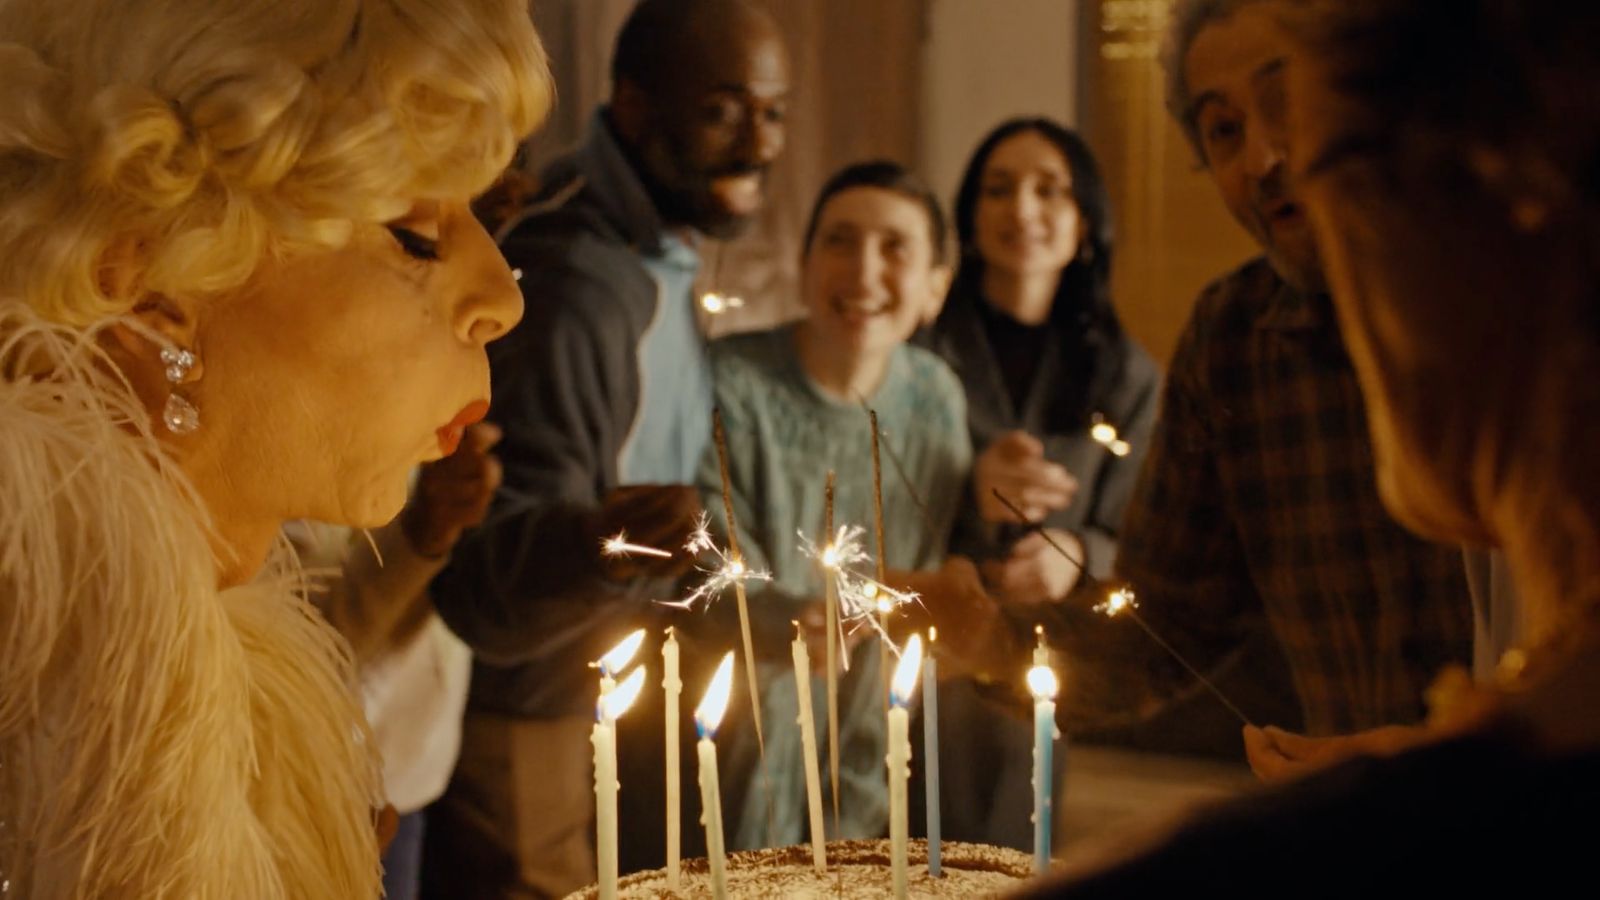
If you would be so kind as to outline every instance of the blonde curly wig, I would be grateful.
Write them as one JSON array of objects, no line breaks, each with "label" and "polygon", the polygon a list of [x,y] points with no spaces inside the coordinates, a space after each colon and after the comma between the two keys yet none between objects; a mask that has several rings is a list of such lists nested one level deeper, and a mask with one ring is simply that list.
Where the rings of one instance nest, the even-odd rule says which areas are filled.
[{"label": "blonde curly wig", "polygon": [[554,99],[547,62],[522,0],[0,0],[0,297],[21,298],[47,319],[78,327],[126,311],[125,302],[106,295],[98,269],[113,241],[133,241],[138,250],[143,289],[173,296],[209,296],[242,286],[265,257],[342,244],[356,223],[380,223],[400,216],[418,199],[464,199],[486,188],[507,164],[519,140],[543,119]]}]

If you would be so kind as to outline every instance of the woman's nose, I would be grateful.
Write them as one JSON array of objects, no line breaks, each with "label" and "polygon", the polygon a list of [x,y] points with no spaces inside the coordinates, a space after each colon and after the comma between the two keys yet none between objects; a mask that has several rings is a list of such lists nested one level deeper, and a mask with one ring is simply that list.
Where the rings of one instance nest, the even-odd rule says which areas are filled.
[{"label": "woman's nose", "polygon": [[504,335],[520,321],[523,313],[523,297],[516,278],[512,274],[498,248],[480,223],[468,213],[462,222],[461,257],[471,271],[464,281],[454,312],[454,324],[459,338],[467,343],[482,346]]}]

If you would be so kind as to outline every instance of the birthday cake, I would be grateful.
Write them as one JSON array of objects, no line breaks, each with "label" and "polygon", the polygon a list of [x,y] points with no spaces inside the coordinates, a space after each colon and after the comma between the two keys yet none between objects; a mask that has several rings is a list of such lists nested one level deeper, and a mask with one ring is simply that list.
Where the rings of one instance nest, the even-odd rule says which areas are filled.
[{"label": "birthday cake", "polygon": [[[889,840],[882,840],[831,841],[827,846],[828,871],[824,876],[815,873],[810,845],[728,853],[727,859],[728,896],[736,898],[777,897],[792,898],[887,897],[892,895]],[[927,871],[926,841],[914,840],[908,844],[908,893],[911,898],[980,898],[1004,896],[1032,876],[1032,857],[1015,850],[985,845],[945,842],[941,845],[942,877],[932,878]],[[706,858],[684,859],[680,869],[680,889],[669,891],[666,869],[627,875],[619,880],[619,898],[710,898],[713,892]],[[568,900],[598,898],[597,887],[591,886],[569,896]]]}]

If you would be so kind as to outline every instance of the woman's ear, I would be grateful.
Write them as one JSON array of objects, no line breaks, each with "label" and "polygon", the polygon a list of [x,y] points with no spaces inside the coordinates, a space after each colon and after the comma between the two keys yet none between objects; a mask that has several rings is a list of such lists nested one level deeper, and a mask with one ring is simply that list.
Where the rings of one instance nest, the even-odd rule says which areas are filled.
[{"label": "woman's ear", "polygon": [[127,352],[134,354],[151,354],[150,345],[158,338],[173,346],[192,350],[196,339],[196,319],[192,305],[146,290],[142,279],[147,266],[145,242],[133,236],[125,236],[113,240],[102,253],[97,270],[97,285],[104,296],[128,310],[124,317],[128,324],[119,323],[111,328],[112,335]]},{"label": "woman's ear", "polygon": [[953,269],[948,263],[934,264],[929,273],[928,280],[929,295],[921,319],[921,325],[930,325],[937,319],[947,299],[953,276]]}]

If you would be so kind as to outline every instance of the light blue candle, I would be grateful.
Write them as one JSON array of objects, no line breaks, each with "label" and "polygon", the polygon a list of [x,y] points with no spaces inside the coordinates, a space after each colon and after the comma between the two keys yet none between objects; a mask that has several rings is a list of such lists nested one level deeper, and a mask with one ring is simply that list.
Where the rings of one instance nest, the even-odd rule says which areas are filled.
[{"label": "light blue candle", "polygon": [[929,635],[930,652],[925,658],[923,670],[925,793],[928,871],[931,877],[941,877],[941,819],[939,777],[937,692],[936,687],[936,662],[931,651],[937,632],[930,628]]},{"label": "light blue candle", "polygon": [[1058,685],[1054,674],[1048,667],[1036,666],[1028,672],[1028,684],[1035,698],[1034,723],[1033,785],[1034,789],[1034,871],[1042,874],[1049,868],[1051,849],[1052,797],[1052,753],[1054,740],[1056,736],[1054,699]]}]

